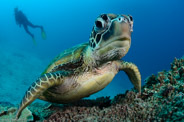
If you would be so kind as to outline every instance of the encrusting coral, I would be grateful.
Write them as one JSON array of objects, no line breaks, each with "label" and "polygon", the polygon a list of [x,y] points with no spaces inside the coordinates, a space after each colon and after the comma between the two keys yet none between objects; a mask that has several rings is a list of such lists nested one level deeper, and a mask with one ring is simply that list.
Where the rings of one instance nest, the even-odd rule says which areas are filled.
[{"label": "encrusting coral", "polygon": [[[78,101],[74,103],[64,105],[52,104],[44,105],[40,108],[41,105],[35,103],[28,107],[32,112],[34,116],[34,121],[39,120],[46,122],[59,122],[65,121],[69,122],[76,121],[98,121],[103,122],[122,121],[134,121],[138,122],[147,121],[184,121],[184,59],[178,59],[174,58],[176,59],[171,64],[171,70],[167,71],[162,71],[155,75],[153,74],[145,80],[145,84],[142,88],[142,93],[137,93],[135,89],[128,91],[124,94],[120,94],[116,96],[112,99],[109,97],[102,97],[95,100],[89,100],[85,99]],[[6,113],[0,113],[0,117],[6,115]]]}]

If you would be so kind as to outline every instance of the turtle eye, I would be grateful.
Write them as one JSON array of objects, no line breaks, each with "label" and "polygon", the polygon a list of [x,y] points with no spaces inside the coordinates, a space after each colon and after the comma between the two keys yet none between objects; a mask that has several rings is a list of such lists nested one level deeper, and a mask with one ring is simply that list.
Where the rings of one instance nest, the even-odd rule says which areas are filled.
[{"label": "turtle eye", "polygon": [[130,18],[130,21],[133,21],[133,17],[130,15],[127,16]]},{"label": "turtle eye", "polygon": [[98,28],[102,28],[103,27],[102,22],[97,20],[95,23],[96,27]]}]

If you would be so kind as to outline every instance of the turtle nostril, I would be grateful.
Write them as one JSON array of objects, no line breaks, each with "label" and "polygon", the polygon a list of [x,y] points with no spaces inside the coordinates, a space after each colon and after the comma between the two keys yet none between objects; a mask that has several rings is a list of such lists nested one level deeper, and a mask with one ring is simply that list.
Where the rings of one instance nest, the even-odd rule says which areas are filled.
[{"label": "turtle nostril", "polygon": [[102,28],[102,22],[101,21],[97,21],[95,22],[96,26],[96,27],[101,28]]}]

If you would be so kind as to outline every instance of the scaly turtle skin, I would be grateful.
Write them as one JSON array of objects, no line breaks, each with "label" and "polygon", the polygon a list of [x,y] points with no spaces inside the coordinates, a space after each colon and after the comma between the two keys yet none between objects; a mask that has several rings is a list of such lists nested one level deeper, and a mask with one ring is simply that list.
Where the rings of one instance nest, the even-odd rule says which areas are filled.
[{"label": "scaly turtle skin", "polygon": [[23,109],[30,104],[36,99],[38,98],[46,101],[58,103],[67,103],[75,101],[88,96],[101,90],[107,86],[112,80],[117,73],[122,70],[125,71],[131,81],[136,89],[140,92],[141,90],[141,78],[140,73],[136,65],[132,63],[122,61],[121,58],[125,56],[128,51],[130,47],[131,41],[131,34],[133,26],[133,20],[131,16],[127,15],[105,14],[101,14],[96,20],[90,36],[89,43],[85,43],[67,50],[62,53],[53,60],[43,73],[30,87],[25,94],[20,104],[16,117],[19,117]]}]

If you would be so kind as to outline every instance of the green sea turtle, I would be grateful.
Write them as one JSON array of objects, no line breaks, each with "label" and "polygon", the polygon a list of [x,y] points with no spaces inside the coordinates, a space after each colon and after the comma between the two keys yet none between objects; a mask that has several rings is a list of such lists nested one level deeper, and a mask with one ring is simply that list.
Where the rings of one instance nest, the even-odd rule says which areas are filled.
[{"label": "green sea turtle", "polygon": [[133,30],[133,18],[129,15],[103,14],[96,18],[89,40],[89,43],[85,43],[72,48],[65,51],[56,57],[46,69],[42,74],[30,87],[25,94],[20,104],[16,117],[18,118],[24,108],[33,102],[36,98],[47,101],[57,103],[67,103],[75,101],[88,96],[101,90],[109,84],[117,73],[122,70],[126,72],[126,73],[136,89],[140,92],[141,88],[141,78],[140,73],[136,65],[132,63],[127,62],[120,60],[128,51],[130,47],[131,41],[131,33]]}]

